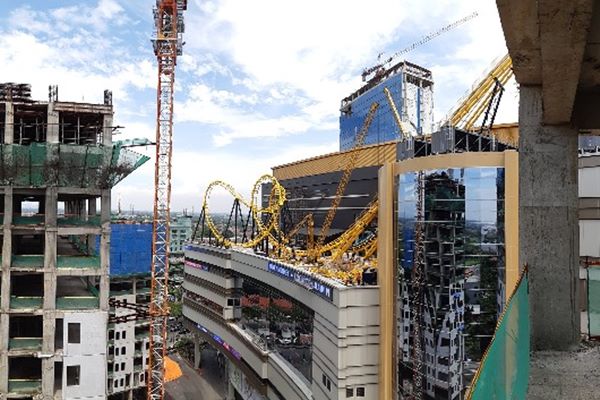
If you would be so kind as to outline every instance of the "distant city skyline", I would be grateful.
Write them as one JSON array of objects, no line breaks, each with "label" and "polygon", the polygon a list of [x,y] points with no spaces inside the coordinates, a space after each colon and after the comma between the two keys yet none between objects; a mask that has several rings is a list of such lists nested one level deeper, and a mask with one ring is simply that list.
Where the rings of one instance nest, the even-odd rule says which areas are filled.
[{"label": "distant city skyline", "polygon": [[[390,55],[451,22],[477,11],[478,17],[405,55],[405,59],[433,70],[435,119],[440,120],[494,60],[507,52],[494,1],[463,2],[458,0],[415,2],[380,0],[372,2],[344,1],[285,3],[272,0],[253,2],[235,0],[209,1],[190,0],[187,14],[184,53],[178,62],[175,110],[172,207],[174,211],[200,209],[204,190],[210,181],[220,179],[232,184],[243,194],[248,193],[255,180],[273,166],[338,150],[339,101],[361,86],[360,74],[363,68],[375,63],[380,52]],[[156,68],[150,40],[153,28],[151,1],[131,0],[125,3],[114,0],[96,0],[82,3],[74,0],[58,0],[51,2],[24,1],[1,3],[0,60],[4,67],[1,81],[32,83],[33,98],[46,100],[48,84],[59,84],[59,100],[101,102],[104,88],[112,90],[115,107],[115,123],[124,127],[114,139],[146,137],[153,141],[155,134]],[[119,197],[123,209],[152,210],[154,163],[152,159],[113,190],[112,207],[116,211]],[[517,106],[515,85],[512,80],[502,102],[497,122],[516,122]],[[227,194],[215,193],[211,200],[211,210],[226,213],[232,204]],[[153,147],[135,149],[152,156]]]}]

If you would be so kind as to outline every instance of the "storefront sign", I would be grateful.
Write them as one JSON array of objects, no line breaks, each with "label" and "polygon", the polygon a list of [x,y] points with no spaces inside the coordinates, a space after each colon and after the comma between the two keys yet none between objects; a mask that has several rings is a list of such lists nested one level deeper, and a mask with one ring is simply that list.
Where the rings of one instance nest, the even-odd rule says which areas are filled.
[{"label": "storefront sign", "polygon": [[333,288],[329,285],[308,274],[303,271],[297,270],[281,264],[273,262],[268,262],[268,268],[269,272],[280,276],[290,281],[292,281],[309,290],[330,301],[333,301]]},{"label": "storefront sign", "polygon": [[185,265],[190,267],[192,268],[199,269],[205,271],[209,271],[209,267],[205,265],[186,259],[184,263]]},{"label": "storefront sign", "polygon": [[209,336],[217,343],[221,346],[227,351],[235,358],[239,360],[241,359],[241,354],[237,351],[230,345],[226,342],[219,336],[211,332],[200,324],[198,322],[196,325],[198,329],[205,333]]}]

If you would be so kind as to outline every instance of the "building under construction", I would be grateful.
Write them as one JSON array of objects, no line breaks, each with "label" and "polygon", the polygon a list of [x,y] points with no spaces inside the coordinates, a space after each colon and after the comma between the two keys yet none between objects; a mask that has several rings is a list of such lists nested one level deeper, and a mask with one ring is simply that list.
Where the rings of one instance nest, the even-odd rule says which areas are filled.
[{"label": "building under construction", "polygon": [[32,100],[29,84],[0,84],[0,208],[2,212],[2,259],[0,301],[0,392],[3,398],[77,398],[102,399],[106,397],[107,327],[109,304],[109,261],[111,188],[148,159],[113,142],[112,137],[115,130],[111,92],[105,91],[103,104],[63,102],[58,100],[58,87],[50,87],[48,101]]}]

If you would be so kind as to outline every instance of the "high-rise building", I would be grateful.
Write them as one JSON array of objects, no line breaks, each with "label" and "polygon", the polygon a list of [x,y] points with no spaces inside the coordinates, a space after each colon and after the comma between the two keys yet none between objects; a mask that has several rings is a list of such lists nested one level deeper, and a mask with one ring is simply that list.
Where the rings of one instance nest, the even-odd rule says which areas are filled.
[{"label": "high-rise building", "polygon": [[179,215],[172,219],[170,226],[170,254],[183,254],[183,248],[185,243],[191,238],[192,232],[192,216],[184,215]]},{"label": "high-rise building", "polygon": [[412,63],[403,61],[376,75],[359,89],[342,100],[340,111],[340,151],[349,150],[354,146],[355,137],[362,127],[372,103],[377,102],[379,107],[372,123],[364,140],[365,145],[377,144],[397,140],[402,137],[400,130],[394,116],[394,112],[383,89],[388,88],[397,111],[403,123],[402,128],[406,134],[413,136],[417,135],[430,134],[433,130],[433,80],[431,71]]},{"label": "high-rise building", "polygon": [[[104,399],[106,395],[107,330],[109,286],[109,261],[111,188],[149,158],[112,143],[113,119],[112,95],[106,90],[103,104],[78,103],[58,101],[58,89],[51,86],[48,101],[36,101],[31,98],[29,85],[2,84],[0,88],[0,206],[2,213],[2,257],[0,303],[0,392],[3,398]],[[96,252],[96,239],[100,245]]]}]

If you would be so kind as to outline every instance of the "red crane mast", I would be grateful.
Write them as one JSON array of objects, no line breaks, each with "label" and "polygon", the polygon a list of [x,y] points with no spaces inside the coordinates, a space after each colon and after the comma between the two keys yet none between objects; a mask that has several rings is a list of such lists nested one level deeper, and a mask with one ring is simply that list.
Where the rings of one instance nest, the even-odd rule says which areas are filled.
[{"label": "red crane mast", "polygon": [[149,400],[164,400],[164,384],[167,330],[167,321],[169,313],[168,290],[170,231],[171,160],[172,156],[173,114],[173,97],[177,56],[182,54],[182,35],[184,30],[183,13],[187,8],[187,0],[157,0],[154,10],[155,30],[152,42],[158,66],[156,136],[155,185],[154,196],[151,279],[150,324],[150,348],[147,383]]}]

